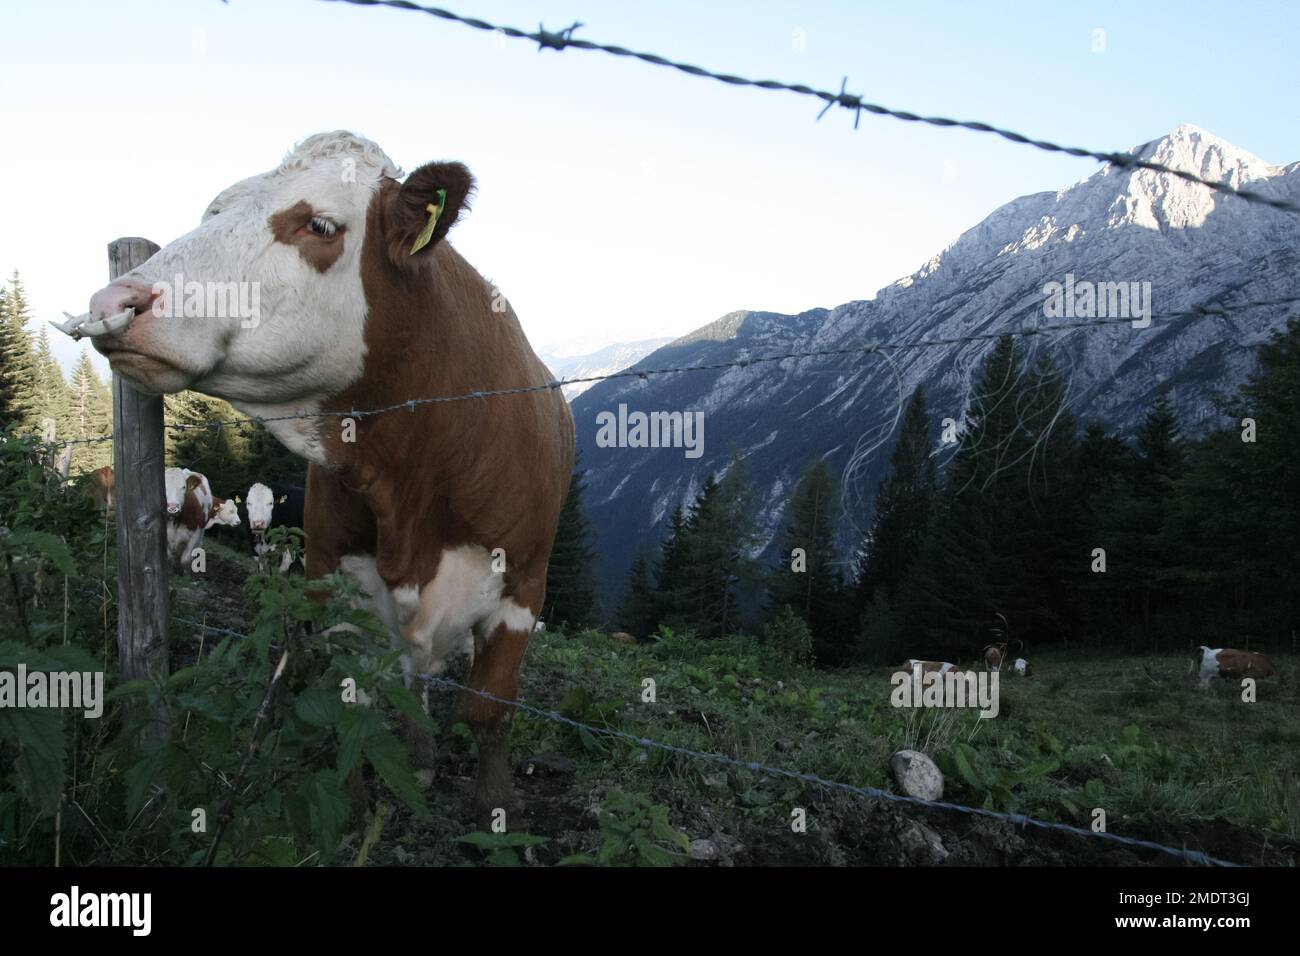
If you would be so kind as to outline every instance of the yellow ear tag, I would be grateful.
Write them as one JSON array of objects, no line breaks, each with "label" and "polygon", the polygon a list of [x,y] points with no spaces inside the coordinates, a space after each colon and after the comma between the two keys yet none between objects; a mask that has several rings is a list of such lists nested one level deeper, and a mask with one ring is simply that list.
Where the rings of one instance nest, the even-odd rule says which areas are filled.
[{"label": "yellow ear tag", "polygon": [[413,255],[429,244],[445,204],[446,198],[446,190],[441,188],[437,190],[438,204],[429,203],[426,208],[430,215],[427,223],[417,236],[412,247],[410,255]]}]

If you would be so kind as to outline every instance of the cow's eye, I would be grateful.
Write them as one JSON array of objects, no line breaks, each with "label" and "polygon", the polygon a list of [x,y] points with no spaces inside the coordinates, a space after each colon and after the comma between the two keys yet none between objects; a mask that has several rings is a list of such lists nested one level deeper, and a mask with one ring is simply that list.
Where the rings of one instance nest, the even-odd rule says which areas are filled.
[{"label": "cow's eye", "polygon": [[326,238],[332,238],[335,234],[338,226],[326,219],[321,217],[313,217],[309,223],[309,229],[316,235]]}]

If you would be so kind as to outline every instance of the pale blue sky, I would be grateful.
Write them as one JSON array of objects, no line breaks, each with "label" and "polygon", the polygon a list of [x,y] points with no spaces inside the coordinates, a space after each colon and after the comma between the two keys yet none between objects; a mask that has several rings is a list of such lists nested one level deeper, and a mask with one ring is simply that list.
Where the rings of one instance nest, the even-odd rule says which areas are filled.
[{"label": "pale blue sky", "polygon": [[[629,60],[576,50],[556,54],[414,13],[299,0],[42,2],[7,0],[0,10],[0,90],[6,108],[0,177],[0,271],[21,270],[38,317],[85,310],[89,294],[106,279],[105,242],[127,233],[165,242],[192,228],[206,204],[224,185],[273,166],[295,141],[318,130],[347,128],[376,140],[406,170],[433,159],[463,159],[480,181],[475,209],[451,234],[458,247],[509,296],[535,344],[585,337],[626,340],[688,331],[738,307],[794,312],[865,297],[914,269],[999,205],[1023,193],[1064,187],[1094,172],[1096,163],[1040,152],[980,134],[919,126],[864,114],[855,133],[851,113],[835,109],[817,124],[818,102],[788,94],[733,88]],[[1300,8],[1293,3],[651,2],[445,0],[457,12],[528,29],[586,23],[579,35],[745,75],[836,88],[847,74],[850,90],[891,107],[991,122],[1059,142],[1106,150],[1128,148],[1189,121],[1275,164],[1300,159],[1294,99],[1300,87]],[[1105,30],[1105,52],[1092,52],[1095,29]]]}]

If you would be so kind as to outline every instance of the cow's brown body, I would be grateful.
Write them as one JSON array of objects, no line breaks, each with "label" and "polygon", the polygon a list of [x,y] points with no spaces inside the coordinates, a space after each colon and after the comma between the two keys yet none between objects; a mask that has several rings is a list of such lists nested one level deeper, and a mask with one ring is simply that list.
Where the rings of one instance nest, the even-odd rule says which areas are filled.
[{"label": "cow's brown body", "polygon": [[1221,678],[1236,680],[1247,677],[1258,678],[1266,678],[1275,675],[1275,667],[1271,659],[1261,653],[1227,648],[1220,650],[1218,657],[1218,673]]},{"label": "cow's brown body", "polygon": [[[328,465],[309,465],[305,517],[307,576],[316,578],[338,568],[345,555],[373,555],[378,573],[388,587],[423,588],[436,578],[444,554],[465,544],[503,552],[506,560],[502,595],[538,616],[544,599],[548,559],[575,458],[572,417],[559,389],[544,389],[500,398],[424,404],[359,421],[355,441],[345,442],[337,432],[322,436]],[[387,182],[371,206],[361,271],[370,312],[365,329],[367,354],[362,378],[324,404],[327,411],[378,408],[425,396],[453,396],[483,390],[545,385],[553,378],[531,349],[511,308],[502,299],[493,310],[493,289],[448,243],[438,243],[418,277],[396,267],[379,237],[391,234],[391,199],[398,186]],[[463,700],[466,719],[479,737],[478,807],[480,815],[513,803],[508,767],[509,707],[470,693]],[[470,686],[507,700],[517,697],[519,668],[533,627],[517,628],[500,623],[492,633],[476,632]]]}]

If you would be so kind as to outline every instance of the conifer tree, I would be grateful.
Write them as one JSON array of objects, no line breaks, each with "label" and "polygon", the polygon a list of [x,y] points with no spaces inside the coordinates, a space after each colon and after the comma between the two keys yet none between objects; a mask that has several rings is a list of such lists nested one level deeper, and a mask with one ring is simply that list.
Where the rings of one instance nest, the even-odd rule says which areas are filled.
[{"label": "conifer tree", "polygon": [[597,603],[593,567],[595,557],[594,534],[583,501],[586,485],[580,458],[575,468],[561,513],[548,568],[546,606],[541,617],[548,623],[577,630],[595,624]]},{"label": "conifer tree", "polygon": [[927,529],[937,493],[936,469],[930,454],[929,415],[923,386],[918,385],[909,400],[902,419],[899,437],[892,454],[890,474],[880,482],[874,505],[874,518],[869,532],[860,549],[855,593],[857,610],[861,612],[871,603],[876,590],[882,590],[889,601],[894,600],[901,582],[918,555]]},{"label": "conifer tree", "polygon": [[46,329],[42,328],[36,338],[33,350],[33,402],[32,415],[33,423],[39,426],[48,418],[54,422],[56,439],[67,437],[71,430],[71,411],[69,389],[61,369],[53,355]]},{"label": "conifer tree", "polygon": [[736,615],[740,587],[756,583],[761,574],[750,555],[757,541],[754,517],[754,494],[742,459],[733,451],[726,473],[720,481],[709,479],[693,505],[687,518],[683,560],[687,623],[703,637],[725,636],[737,627]]},{"label": "conifer tree", "polygon": [[644,547],[638,551],[628,575],[625,593],[619,609],[616,623],[618,627],[641,639],[653,633],[657,628],[659,603],[654,587],[652,561]]},{"label": "conifer tree", "polygon": [[[96,374],[87,349],[83,347],[73,368],[68,389],[70,438],[81,440],[107,435],[112,433],[112,397],[109,388]],[[89,470],[113,463],[112,442],[102,441],[80,445],[75,453],[80,470]]]},{"label": "conifer tree", "polygon": [[840,512],[834,477],[826,461],[821,458],[806,470],[796,485],[787,506],[784,529],[779,542],[776,565],[770,571],[767,582],[767,602],[770,617],[786,606],[806,624],[812,636],[815,656],[821,663],[840,663],[845,657],[854,632],[846,626],[848,619],[842,571],[836,558],[835,531]]},{"label": "conifer tree", "polygon": [[[653,616],[657,625],[661,623],[675,629],[685,626],[685,618],[687,611],[687,583],[686,550],[690,531],[683,507],[679,504],[669,520],[667,535],[662,544],[660,560],[654,570],[656,611]],[[706,482],[706,489],[714,480],[711,474]]]},{"label": "conifer tree", "polygon": [[33,393],[35,382],[34,359],[31,338],[26,328],[29,312],[26,295],[16,270],[9,279],[9,286],[0,299],[0,429],[9,426],[31,426],[35,400]]}]

